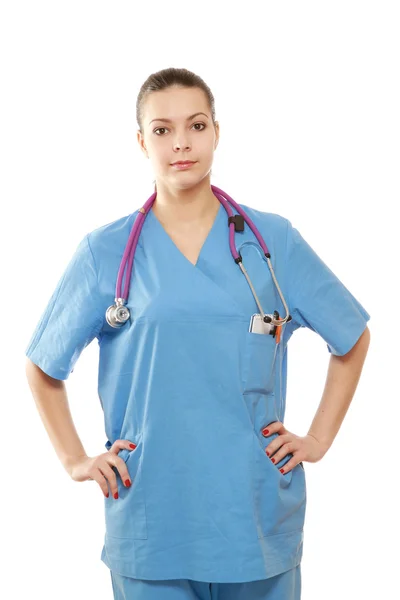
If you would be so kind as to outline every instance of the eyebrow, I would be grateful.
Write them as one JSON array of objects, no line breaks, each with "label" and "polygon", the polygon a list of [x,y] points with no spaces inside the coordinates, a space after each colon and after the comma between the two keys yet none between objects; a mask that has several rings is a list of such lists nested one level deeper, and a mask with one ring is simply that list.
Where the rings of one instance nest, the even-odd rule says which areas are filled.
[{"label": "eyebrow", "polygon": [[[199,115],[203,115],[209,118],[205,113],[201,112],[197,112],[192,115],[188,117],[187,116],[187,121],[188,121]],[[156,118],[152,120],[148,123],[150,124],[154,121],[171,122],[171,120],[166,118]]]}]

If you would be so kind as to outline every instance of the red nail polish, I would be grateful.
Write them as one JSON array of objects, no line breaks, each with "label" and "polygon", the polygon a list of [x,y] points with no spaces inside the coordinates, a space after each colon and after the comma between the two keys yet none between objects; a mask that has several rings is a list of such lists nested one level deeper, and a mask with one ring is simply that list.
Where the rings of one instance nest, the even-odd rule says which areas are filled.
[{"label": "red nail polish", "polygon": [[128,479],[126,480],[125,481],[125,485],[128,487],[130,487],[131,483],[129,479]]},{"label": "red nail polish", "polygon": [[118,493],[117,491],[114,495],[114,498],[117,499],[118,499]]},{"label": "red nail polish", "polygon": [[271,458],[271,460],[274,464],[275,462],[275,458]]},{"label": "red nail polish", "polygon": [[263,431],[262,429],[262,432],[264,435],[268,435],[269,434],[269,430],[268,429],[264,429]]},{"label": "red nail polish", "polygon": [[267,449],[266,452],[267,456],[270,456],[270,453]]},{"label": "red nail polish", "polygon": [[105,497],[107,497],[108,499],[109,495],[108,491],[106,495],[105,493]]},{"label": "red nail polish", "polygon": [[129,444],[130,448],[134,449],[135,447],[136,449],[136,445],[134,444]]},{"label": "red nail polish", "polygon": [[283,473],[284,471],[283,467],[282,469],[281,467],[280,472]]}]

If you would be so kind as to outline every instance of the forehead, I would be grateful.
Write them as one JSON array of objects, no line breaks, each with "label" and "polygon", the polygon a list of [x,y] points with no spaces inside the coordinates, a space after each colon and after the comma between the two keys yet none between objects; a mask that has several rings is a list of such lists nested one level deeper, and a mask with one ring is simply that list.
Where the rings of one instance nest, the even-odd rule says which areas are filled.
[{"label": "forehead", "polygon": [[147,97],[144,109],[145,123],[148,124],[152,119],[161,118],[167,118],[173,121],[185,120],[189,116],[197,112],[203,112],[210,117],[210,113],[205,93],[200,88],[169,88],[165,90],[153,92]]}]

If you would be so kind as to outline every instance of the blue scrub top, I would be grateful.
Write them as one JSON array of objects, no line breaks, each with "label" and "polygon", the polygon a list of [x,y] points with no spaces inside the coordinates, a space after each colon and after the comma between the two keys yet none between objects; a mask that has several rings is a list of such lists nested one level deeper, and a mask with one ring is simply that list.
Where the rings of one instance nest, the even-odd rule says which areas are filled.
[{"label": "blue scrub top", "polygon": [[[283,326],[279,345],[273,336],[249,332],[250,316],[259,311],[247,281],[232,257],[228,242],[227,214],[221,205],[195,266],[183,256],[151,209],[145,220],[136,251],[128,302],[132,319],[120,329],[112,329],[105,320],[106,309],[114,303],[116,278],[123,252],[138,210],[84,236],[59,282],[28,344],[26,355],[47,374],[63,381],[69,377],[83,349],[96,337],[99,345],[98,393],[104,416],[107,449],[117,439],[129,439],[137,445],[136,450],[120,450],[132,480],[132,487],[126,488],[118,477],[120,499],[105,498],[105,535],[101,558],[108,567],[128,577],[162,580],[180,578],[211,582],[242,582],[269,578],[301,563],[306,502],[305,472],[301,463],[284,475],[278,470],[292,457],[291,453],[274,465],[263,450],[277,434],[265,438],[260,430],[273,421],[284,421],[286,400],[287,344],[295,329],[306,326],[323,337],[331,354],[344,355],[356,344],[371,316],[313,250],[287,218],[240,204],[259,229],[270,251],[274,271],[293,319]],[[235,232],[236,244],[265,312],[286,314],[267,264],[251,230],[245,225],[245,232]]]}]

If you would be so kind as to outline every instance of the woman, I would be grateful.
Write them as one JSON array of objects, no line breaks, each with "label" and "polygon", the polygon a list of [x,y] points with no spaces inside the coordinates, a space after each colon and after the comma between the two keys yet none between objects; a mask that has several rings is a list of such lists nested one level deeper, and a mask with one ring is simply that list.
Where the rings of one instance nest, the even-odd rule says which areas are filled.
[{"label": "woman", "polygon": [[[115,598],[194,598],[296,600],[300,597],[306,488],[303,462],[318,462],[331,445],[355,391],[369,344],[368,313],[332,272],[285,217],[239,204],[265,239],[279,290],[251,229],[235,217],[235,243],[256,295],[232,255],[228,240],[227,213],[210,182],[210,171],[219,136],[212,93],[202,79],[187,70],[170,68],[151,75],[143,85],[137,100],[138,142],[145,156],[150,160],[156,176],[156,200],[147,211],[138,241],[129,286],[129,320],[120,328],[105,314],[115,296],[116,279],[127,242],[139,210],[89,233],[82,240],[58,284],[26,350],[28,380],[60,460],[74,481],[96,480],[105,497],[106,535],[101,557],[110,570]],[[287,344],[295,329],[308,326],[324,339],[332,355],[324,396],[306,437],[289,432],[284,425],[286,382]],[[68,414],[64,382],[72,371],[81,351],[96,337],[100,346],[99,395],[105,417],[108,451],[92,458],[87,456]],[[275,323],[250,322],[252,315],[259,312],[259,304]],[[55,394],[65,401],[58,404],[48,400]],[[193,161],[189,167],[177,166],[176,161]]]}]

